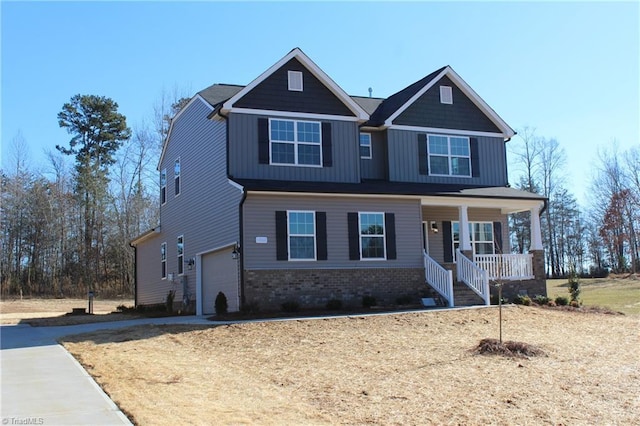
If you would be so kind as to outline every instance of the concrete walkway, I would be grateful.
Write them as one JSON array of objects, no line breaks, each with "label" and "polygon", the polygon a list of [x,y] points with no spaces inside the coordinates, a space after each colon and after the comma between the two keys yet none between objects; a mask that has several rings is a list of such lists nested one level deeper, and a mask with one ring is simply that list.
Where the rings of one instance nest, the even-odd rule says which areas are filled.
[{"label": "concrete walkway", "polygon": [[0,403],[0,420],[3,425],[27,424],[42,425],[116,425],[131,424],[127,418],[84,369],[61,345],[57,344],[57,339],[67,335],[146,324],[216,324],[201,317],[192,316],[145,319],[55,327],[32,327],[28,325],[14,325],[0,326],[0,382],[1,386]]}]

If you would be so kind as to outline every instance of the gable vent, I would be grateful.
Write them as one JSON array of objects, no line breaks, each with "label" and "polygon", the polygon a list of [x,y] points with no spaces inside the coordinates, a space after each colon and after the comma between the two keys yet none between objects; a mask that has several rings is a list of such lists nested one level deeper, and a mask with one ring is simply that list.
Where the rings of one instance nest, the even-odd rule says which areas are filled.
[{"label": "gable vent", "polygon": [[303,73],[299,71],[288,71],[288,91],[303,91]]},{"label": "gable vent", "polygon": [[440,86],[440,102],[443,104],[453,104],[452,89],[450,86]]}]

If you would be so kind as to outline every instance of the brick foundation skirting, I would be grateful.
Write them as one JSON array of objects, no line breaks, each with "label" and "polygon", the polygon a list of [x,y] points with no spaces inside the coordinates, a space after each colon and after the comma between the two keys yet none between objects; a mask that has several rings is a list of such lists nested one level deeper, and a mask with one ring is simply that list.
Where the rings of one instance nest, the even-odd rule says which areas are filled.
[{"label": "brick foundation skirting", "polygon": [[260,309],[269,310],[280,310],[283,302],[295,301],[303,308],[324,308],[329,300],[336,299],[341,300],[344,307],[362,307],[362,296],[374,296],[379,306],[395,304],[398,297],[410,296],[413,302],[417,303],[430,292],[424,281],[424,268],[370,268],[368,269],[311,269],[289,270],[244,270],[244,280],[245,302],[250,303],[257,303]]}]

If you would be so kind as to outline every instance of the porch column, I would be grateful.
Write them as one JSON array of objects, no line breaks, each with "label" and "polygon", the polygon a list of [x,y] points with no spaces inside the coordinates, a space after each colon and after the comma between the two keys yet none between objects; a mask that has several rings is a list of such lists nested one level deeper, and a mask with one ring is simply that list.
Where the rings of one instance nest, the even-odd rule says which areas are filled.
[{"label": "porch column", "polygon": [[530,251],[543,250],[541,231],[540,218],[539,216],[540,208],[537,206],[530,209],[530,224],[531,240]]},{"label": "porch column", "polygon": [[460,236],[460,248],[461,252],[471,252],[472,250],[468,226],[469,223],[468,218],[468,205],[460,205],[459,208],[459,218],[460,230],[459,228]]}]

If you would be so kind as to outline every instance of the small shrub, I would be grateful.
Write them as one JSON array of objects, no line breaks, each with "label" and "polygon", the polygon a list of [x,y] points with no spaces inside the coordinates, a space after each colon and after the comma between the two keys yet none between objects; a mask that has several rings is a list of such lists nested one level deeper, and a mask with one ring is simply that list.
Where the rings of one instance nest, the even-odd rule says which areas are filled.
[{"label": "small shrub", "polygon": [[286,312],[298,312],[299,310],[299,303],[295,301],[292,300],[284,302],[281,306],[283,311]]},{"label": "small shrub", "polygon": [[556,302],[552,301],[554,300],[550,300],[547,302],[547,306],[552,307],[556,307]]},{"label": "small shrub", "polygon": [[399,305],[408,305],[412,303],[413,299],[410,295],[406,295],[396,298],[396,304]]},{"label": "small shrub", "polygon": [[550,302],[550,298],[546,296],[540,295],[536,295],[533,300],[536,304],[543,306],[548,304]]},{"label": "small shrub", "polygon": [[569,301],[567,297],[561,296],[559,296],[555,298],[555,304],[558,306],[564,306],[568,305]]},{"label": "small shrub", "polygon": [[521,305],[530,306],[532,302],[530,297],[526,295],[517,295],[513,302],[515,304]]},{"label": "small shrub", "polygon": [[228,304],[226,295],[222,292],[220,291],[217,295],[215,299],[215,311],[217,316],[221,316],[226,314],[228,310]]},{"label": "small shrub", "polygon": [[366,295],[362,297],[362,306],[366,308],[369,308],[377,305],[377,301],[375,297],[368,295]]},{"label": "small shrub", "polygon": [[169,291],[166,297],[166,310],[169,314],[173,313],[173,305],[176,291],[174,290],[169,290]]},{"label": "small shrub", "polygon": [[116,311],[120,313],[132,313],[136,311],[137,309],[133,306],[119,305],[118,307],[117,305]]},{"label": "small shrub", "polygon": [[580,303],[576,300],[571,300],[569,304],[569,306],[573,307],[574,308],[578,308],[580,307]]},{"label": "small shrub", "polygon": [[571,275],[569,279],[569,291],[572,303],[573,302],[578,302],[579,304],[579,297],[581,292],[581,288],[579,278],[575,271],[572,271]]},{"label": "small shrub", "polygon": [[342,301],[338,299],[332,299],[327,302],[326,307],[327,310],[341,310],[343,305]]}]

